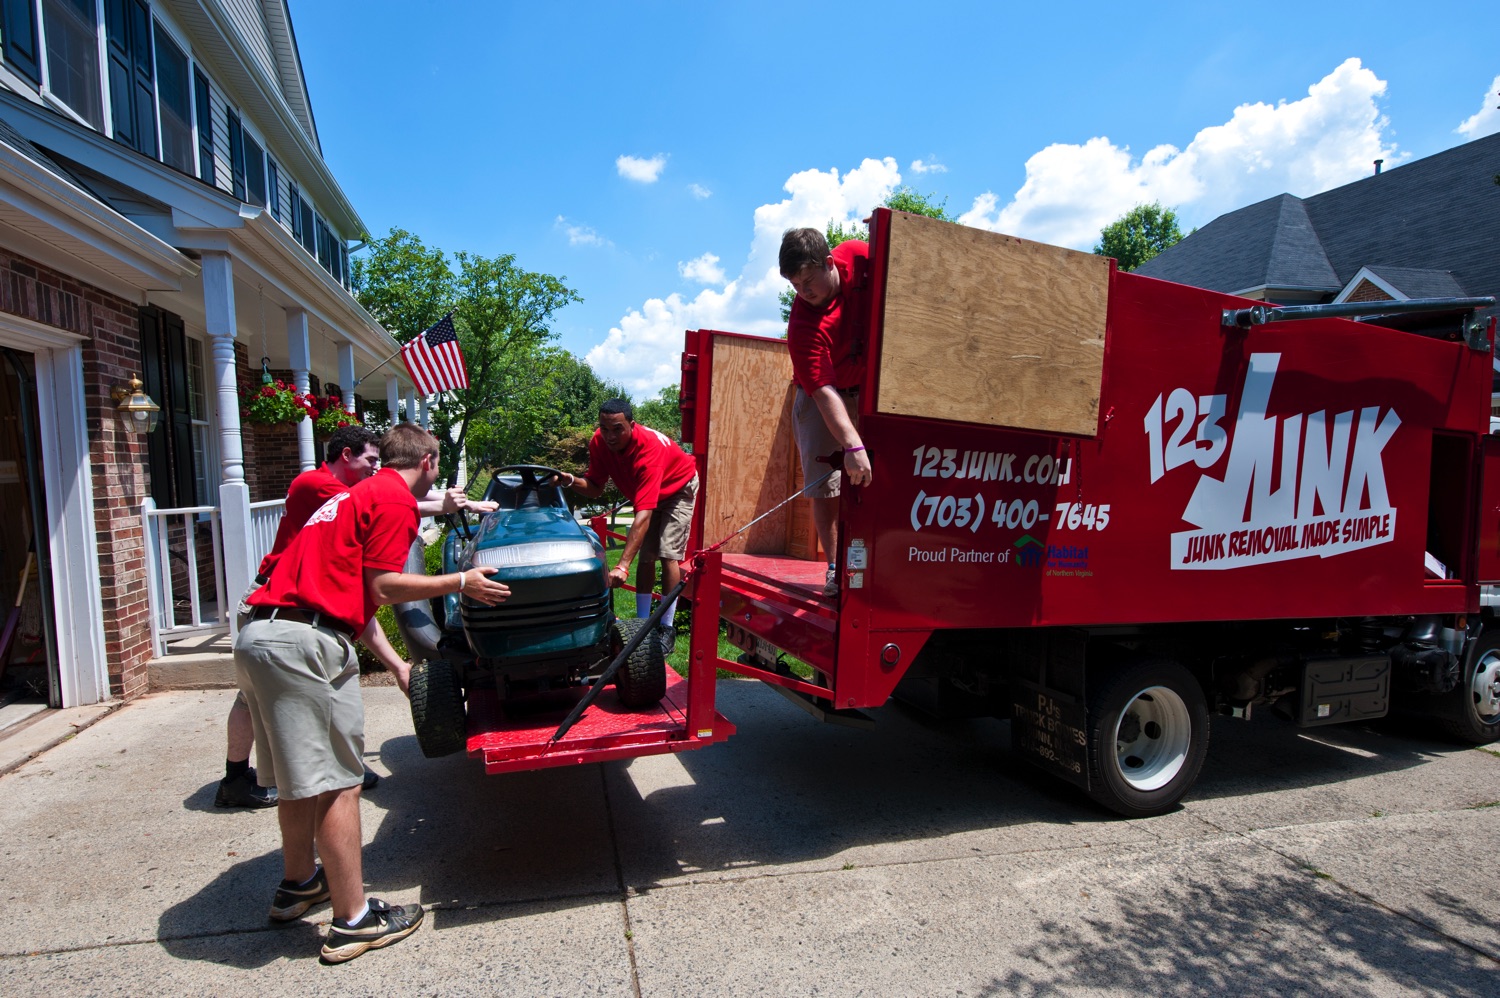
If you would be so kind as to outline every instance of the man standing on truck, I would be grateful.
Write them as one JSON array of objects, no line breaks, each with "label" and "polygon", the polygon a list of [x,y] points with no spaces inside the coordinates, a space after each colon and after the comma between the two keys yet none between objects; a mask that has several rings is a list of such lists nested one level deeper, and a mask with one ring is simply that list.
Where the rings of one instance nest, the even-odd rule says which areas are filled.
[{"label": "man standing on truck", "polygon": [[[632,407],[627,400],[616,398],[603,403],[599,412],[599,426],[589,444],[589,468],[581,478],[568,473],[564,484],[586,498],[598,498],[612,479],[634,506],[634,517],[618,564],[608,573],[611,588],[625,584],[631,560],[640,554],[636,575],[637,617],[649,617],[658,558],[661,562],[663,592],[670,592],[681,580],[681,562],[684,558],[698,486],[695,462],[671,438],[649,427],[635,424]],[[664,610],[658,630],[664,656],[675,648],[675,599]]]},{"label": "man standing on truck", "polygon": [[490,607],[509,596],[509,588],[490,579],[494,567],[477,567],[455,575],[432,577],[402,572],[418,526],[417,496],[425,496],[438,476],[438,440],[417,426],[403,422],[380,439],[381,470],[319,506],[281,555],[266,585],[249,595],[250,614],[234,645],[236,670],[250,709],[261,765],[260,779],[278,785],[284,874],[269,912],[273,921],[292,921],[325,900],[331,900],[334,918],[321,951],[326,962],[343,962],[406,937],[418,927],[424,915],[419,905],[394,906],[364,895],[359,804],[363,773],[364,715],[354,643],[381,605],[458,593],[470,600]]},{"label": "man standing on truck", "polygon": [[[251,592],[266,584],[278,560],[315,511],[333,496],[343,492],[374,474],[379,463],[378,436],[363,426],[350,425],[334,430],[325,446],[325,464],[297,476],[289,486],[284,513],[271,549],[260,564]],[[268,807],[277,804],[276,788],[259,786],[254,770],[248,764],[254,733],[242,691],[235,698],[228,719],[225,775],[216,790],[215,803],[218,807]],[[372,619],[358,639],[396,679],[404,693],[408,687],[409,665],[396,654],[378,621]],[[466,508],[482,512],[497,509],[497,504],[471,501],[459,490],[433,491],[417,503],[420,516],[431,516]],[[366,768],[363,789],[369,791],[378,783],[378,775]],[[249,611],[243,600],[240,607],[241,616]]]},{"label": "man standing on truck", "polygon": [[[824,233],[812,228],[798,228],[785,231],[779,253],[779,270],[796,291],[788,322],[787,341],[797,388],[793,405],[794,424],[805,483],[812,483],[827,473],[819,458],[842,450],[842,471],[853,485],[868,485],[872,478],[872,467],[857,428],[859,390],[862,384],[870,303],[869,248],[865,241],[847,240],[830,250]],[[826,570],[824,596],[836,597],[839,592],[835,534],[842,475],[836,468],[823,484],[807,489],[820,544],[831,559]]]}]

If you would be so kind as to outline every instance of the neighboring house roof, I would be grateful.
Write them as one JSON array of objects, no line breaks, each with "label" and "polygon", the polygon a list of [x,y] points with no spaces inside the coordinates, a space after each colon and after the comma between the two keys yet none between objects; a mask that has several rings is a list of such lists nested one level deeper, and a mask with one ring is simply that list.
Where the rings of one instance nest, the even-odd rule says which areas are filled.
[{"label": "neighboring house roof", "polygon": [[1465,297],[1469,294],[1450,271],[1430,269],[1383,266],[1363,267],[1359,274],[1370,277],[1385,290],[1399,292],[1392,297],[1411,299],[1445,297]]},{"label": "neighboring house roof", "polygon": [[1347,284],[1365,267],[1382,274],[1406,272],[1406,280],[1428,288],[1444,285],[1438,277],[1413,278],[1414,273],[1448,273],[1454,284],[1473,295],[1500,294],[1500,253],[1495,252],[1494,233],[1500,229],[1500,188],[1493,180],[1500,167],[1500,134],[1495,134],[1307,198],[1285,194],[1224,214],[1137,269],[1139,274],[1226,292],[1243,292],[1262,287],[1284,290],[1318,288],[1333,293]]}]

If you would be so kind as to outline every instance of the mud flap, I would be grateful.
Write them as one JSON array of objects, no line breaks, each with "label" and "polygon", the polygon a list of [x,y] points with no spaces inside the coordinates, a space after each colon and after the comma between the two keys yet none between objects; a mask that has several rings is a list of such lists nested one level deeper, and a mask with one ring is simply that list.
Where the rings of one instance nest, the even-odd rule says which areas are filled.
[{"label": "mud flap", "polygon": [[1012,684],[1012,748],[1040,769],[1087,790],[1090,786],[1084,681],[1087,632],[1073,629],[1041,629],[1011,633],[1006,649]]}]

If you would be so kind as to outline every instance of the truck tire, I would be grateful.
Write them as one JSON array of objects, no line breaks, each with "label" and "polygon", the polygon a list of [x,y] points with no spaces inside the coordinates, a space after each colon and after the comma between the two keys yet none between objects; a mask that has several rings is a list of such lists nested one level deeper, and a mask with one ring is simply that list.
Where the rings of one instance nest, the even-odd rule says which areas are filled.
[{"label": "truck tire", "polygon": [[413,664],[410,675],[410,702],[414,728],[419,745],[425,757],[436,758],[452,754],[466,747],[466,721],[462,689],[452,663],[445,659],[432,659]]},{"label": "truck tire", "polygon": [[1207,705],[1200,684],[1184,666],[1168,660],[1144,660],[1097,672],[1087,699],[1087,727],[1090,773],[1090,796],[1105,808],[1127,817],[1149,817],[1172,809],[1194,784],[1206,757],[1209,729]]},{"label": "truck tire", "polygon": [[1471,745],[1485,745],[1500,739],[1500,630],[1484,632],[1471,643],[1458,686],[1452,692],[1440,696],[1434,710],[1438,724],[1445,733],[1457,740]]},{"label": "truck tire", "polygon": [[[622,703],[628,707],[637,708],[651,705],[660,701],[666,692],[666,666],[662,647],[655,635],[648,635],[615,674],[614,685]],[[639,618],[616,618],[611,630],[611,652],[614,657],[630,642],[644,621]]]}]

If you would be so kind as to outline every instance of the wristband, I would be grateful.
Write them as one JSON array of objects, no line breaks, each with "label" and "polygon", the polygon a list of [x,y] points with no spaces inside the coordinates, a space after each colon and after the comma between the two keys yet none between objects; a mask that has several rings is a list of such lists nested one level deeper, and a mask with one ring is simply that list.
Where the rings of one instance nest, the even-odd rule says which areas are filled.
[{"label": "wristband", "polygon": [[856,446],[850,447],[845,447],[844,450],[846,453],[862,451],[866,449],[864,445],[860,445]]},{"label": "wristband", "polygon": [[457,592],[462,593],[465,587],[465,576],[463,572],[458,573],[459,581]]}]

